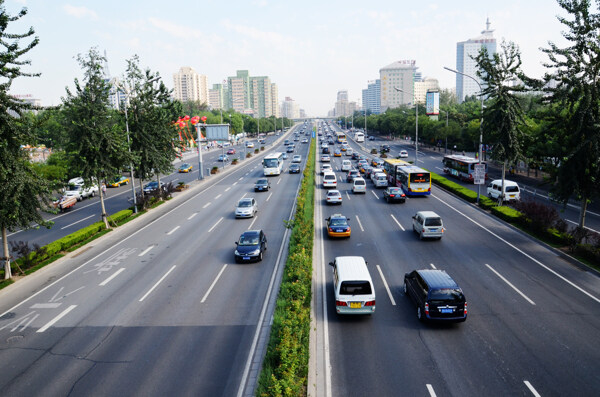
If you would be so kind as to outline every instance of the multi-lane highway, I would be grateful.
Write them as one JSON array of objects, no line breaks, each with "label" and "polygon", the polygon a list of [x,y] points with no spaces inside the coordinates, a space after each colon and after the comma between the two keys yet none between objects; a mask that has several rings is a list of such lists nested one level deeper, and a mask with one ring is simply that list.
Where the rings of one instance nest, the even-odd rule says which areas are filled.
[{"label": "multi-lane highway", "polygon": [[[146,215],[127,224],[23,280],[0,291],[0,388],[4,396],[126,395],[197,396],[239,396],[252,394],[264,348],[287,246],[288,230],[283,222],[291,217],[302,174],[288,174],[289,160],[285,161],[283,174],[269,178],[272,187],[268,192],[254,193],[254,183],[263,173],[260,156],[254,156],[220,175],[213,176]],[[262,262],[243,264],[234,263],[235,240],[247,229],[262,229],[268,238],[268,248]],[[252,219],[234,219],[236,201],[243,197],[254,197],[258,203],[259,213]],[[309,144],[297,144],[295,154],[301,154],[305,162]],[[280,142],[264,152],[281,151],[283,147]]]},{"label": "multi-lane highway", "polygon": [[[317,178],[315,221],[315,312],[317,328],[313,352],[315,378],[309,380],[309,394],[313,396],[508,396],[584,396],[597,395],[600,387],[596,366],[600,352],[600,278],[565,261],[552,250],[467,203],[434,187],[430,197],[410,198],[403,204],[387,204],[369,181],[366,194],[354,195],[340,170],[341,158],[331,157],[343,198],[342,206],[328,206],[325,202],[326,190],[321,187],[321,176]],[[403,292],[404,274],[414,269],[444,269],[457,281],[465,293],[468,304],[468,320],[459,324],[424,324],[418,321],[415,306]],[[356,255],[365,257],[376,291],[376,311],[372,316],[346,317],[336,315],[330,263],[336,256]],[[441,240],[421,241],[412,230],[411,217],[417,210],[433,210],[442,216],[447,231]],[[352,234],[349,239],[334,240],[327,237],[324,219],[334,213],[341,213],[350,219]]]},{"label": "multi-lane highway", "polygon": [[[101,220],[101,213],[99,196],[84,199],[66,212],[53,215],[43,213],[44,219],[53,221],[54,225],[50,229],[44,228],[33,228],[24,230],[20,229],[8,234],[8,241],[23,241],[29,243],[31,247],[35,244],[42,246],[56,240],[88,225]],[[173,163],[175,172],[167,175],[161,175],[161,182],[166,183],[172,182],[175,186],[180,180],[188,184],[197,181],[199,176],[198,167],[198,155],[196,151],[188,151],[178,160]],[[224,148],[216,148],[203,153],[203,162],[204,174],[207,179],[215,178],[205,171],[217,165],[222,171],[232,166],[230,162],[217,162],[218,157],[232,148],[236,150],[236,154],[229,155],[229,159],[237,158],[241,159],[240,164],[247,162],[245,154],[250,151],[254,154],[254,148],[261,148],[255,139],[250,139],[246,142],[251,142],[256,146],[252,148],[245,148],[245,142]],[[121,185],[119,188],[107,188],[105,199],[106,210],[109,215],[132,206],[132,190],[131,185]],[[271,150],[273,144],[279,137],[274,135],[265,136],[265,150]],[[190,173],[178,173],[177,170],[184,161],[194,166]],[[139,179],[134,181],[137,192],[140,192]]]}]

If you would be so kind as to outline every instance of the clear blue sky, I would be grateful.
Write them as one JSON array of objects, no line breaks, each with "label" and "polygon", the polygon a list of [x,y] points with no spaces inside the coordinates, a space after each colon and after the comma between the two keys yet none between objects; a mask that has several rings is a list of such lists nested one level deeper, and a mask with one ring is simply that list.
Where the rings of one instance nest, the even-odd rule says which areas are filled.
[{"label": "clear blue sky", "polygon": [[456,43],[480,35],[488,16],[496,38],[513,41],[521,48],[524,71],[537,78],[545,71],[541,64],[547,60],[538,48],[547,46],[548,40],[563,44],[560,32],[563,28],[555,16],[562,12],[554,0],[454,1],[413,1],[389,0],[369,1],[311,0],[185,1],[177,0],[115,1],[7,0],[3,5],[12,14],[27,6],[29,13],[20,23],[11,25],[11,32],[20,33],[32,25],[41,43],[27,55],[33,64],[27,70],[42,73],[41,77],[21,79],[13,84],[12,94],[29,94],[42,100],[42,105],[58,105],[65,94],[65,86],[73,87],[73,79],[82,75],[74,56],[94,46],[107,53],[110,71],[113,76],[122,76],[128,58],[137,53],[143,66],[159,72],[168,87],[173,85],[172,75],[182,66],[191,66],[199,73],[207,75],[210,86],[244,68],[256,76],[268,75],[279,87],[279,99],[292,96],[310,116],[323,115],[334,106],[337,90],[348,89],[350,100],[359,101],[368,80],[379,78],[379,68],[398,60],[414,59],[423,76],[437,77],[443,89],[455,87],[455,76],[442,66],[456,67]]}]

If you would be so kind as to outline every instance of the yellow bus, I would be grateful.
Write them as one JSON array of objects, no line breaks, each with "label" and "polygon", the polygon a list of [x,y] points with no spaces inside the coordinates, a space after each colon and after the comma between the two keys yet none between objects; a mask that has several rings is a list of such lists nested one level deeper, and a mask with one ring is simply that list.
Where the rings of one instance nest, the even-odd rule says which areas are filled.
[{"label": "yellow bus", "polygon": [[430,172],[419,167],[413,165],[405,161],[397,159],[384,159],[384,171],[386,172],[389,185],[400,187],[407,196],[431,195],[431,177]]}]

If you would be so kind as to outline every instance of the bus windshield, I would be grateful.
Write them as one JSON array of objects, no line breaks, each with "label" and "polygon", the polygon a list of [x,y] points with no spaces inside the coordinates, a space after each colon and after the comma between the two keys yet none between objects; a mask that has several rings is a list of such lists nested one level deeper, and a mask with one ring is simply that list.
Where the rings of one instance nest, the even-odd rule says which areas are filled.
[{"label": "bus windshield", "polygon": [[278,167],[278,159],[272,158],[268,158],[270,159],[264,159],[263,162],[263,166],[267,168],[274,168]]}]

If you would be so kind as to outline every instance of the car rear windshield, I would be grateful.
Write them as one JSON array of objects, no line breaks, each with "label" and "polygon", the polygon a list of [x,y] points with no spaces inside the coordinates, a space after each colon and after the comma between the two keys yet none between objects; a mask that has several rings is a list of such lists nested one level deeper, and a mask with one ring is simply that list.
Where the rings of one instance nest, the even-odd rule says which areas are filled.
[{"label": "car rear windshield", "polygon": [[365,185],[365,181],[363,180],[355,180],[354,183],[356,185]]},{"label": "car rear windshield", "polygon": [[425,226],[442,226],[442,222],[441,218],[437,217],[438,218],[426,218],[425,221]]},{"label": "car rear windshield", "polygon": [[347,222],[345,218],[333,218],[332,220],[331,218],[330,225],[333,226],[346,226],[347,224]]},{"label": "car rear windshield", "polygon": [[367,281],[342,281],[340,288],[340,295],[368,295],[372,294],[371,284]]},{"label": "car rear windshield", "polygon": [[507,186],[505,189],[505,191],[511,193],[518,192],[519,190],[518,186]]},{"label": "car rear windshield", "polygon": [[435,301],[457,303],[464,301],[464,297],[461,291],[456,289],[444,288],[446,289],[434,289],[429,292],[429,301]]}]

